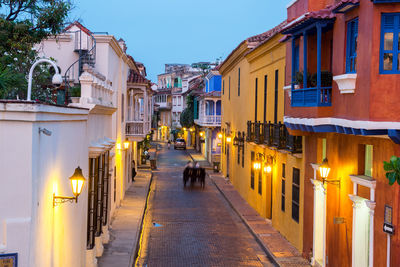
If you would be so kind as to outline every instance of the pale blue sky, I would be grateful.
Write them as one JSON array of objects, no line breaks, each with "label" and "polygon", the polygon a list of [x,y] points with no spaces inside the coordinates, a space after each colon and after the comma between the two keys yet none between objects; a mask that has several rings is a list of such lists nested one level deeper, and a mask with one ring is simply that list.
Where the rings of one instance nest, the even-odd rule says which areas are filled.
[{"label": "pale blue sky", "polygon": [[286,18],[286,6],[291,0],[170,0],[74,0],[75,8],[71,17],[80,19],[84,26],[93,31],[106,31],[118,38],[122,37],[127,42],[128,52],[136,60],[144,63],[147,69],[148,77],[155,83],[157,75],[163,72],[165,63],[190,63],[202,61],[213,61],[219,57],[225,58],[241,41],[250,36],[264,32],[278,24]]}]

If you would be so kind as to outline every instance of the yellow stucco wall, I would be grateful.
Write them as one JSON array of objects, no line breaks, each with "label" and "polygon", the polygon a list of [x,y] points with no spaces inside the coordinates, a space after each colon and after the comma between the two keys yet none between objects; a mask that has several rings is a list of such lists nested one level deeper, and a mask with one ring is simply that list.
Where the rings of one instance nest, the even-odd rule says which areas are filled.
[{"label": "yellow stucco wall", "polygon": [[[261,216],[272,219],[273,226],[285,236],[298,250],[302,251],[303,235],[303,205],[304,175],[301,155],[294,156],[285,151],[279,151],[253,143],[245,142],[244,166],[242,166],[242,156],[240,151],[240,163],[238,163],[238,148],[231,144],[226,146],[230,149],[222,152],[222,171],[225,176],[229,173],[230,180],[241,195]],[[286,46],[279,42],[283,35],[277,34],[265,43],[250,51],[246,42],[242,43],[223,64],[220,70],[222,76],[224,91],[221,98],[223,107],[222,116],[222,128],[230,132],[232,139],[238,131],[247,133],[247,121],[255,121],[255,80],[258,79],[257,116],[258,121],[264,121],[264,78],[267,74],[267,92],[266,121],[274,122],[275,84],[275,71],[278,70],[278,97],[277,120],[283,122],[284,106],[284,79]],[[261,173],[262,185],[262,195],[258,191],[259,172],[255,172],[254,189],[250,186],[252,162],[251,163],[251,151],[276,157],[272,173]],[[298,223],[292,219],[292,179],[293,167],[300,169],[300,217]],[[286,164],[285,211],[281,211],[282,187],[282,163]],[[240,96],[238,96],[238,71],[240,67]],[[229,95],[229,78],[230,80],[230,98]]]}]

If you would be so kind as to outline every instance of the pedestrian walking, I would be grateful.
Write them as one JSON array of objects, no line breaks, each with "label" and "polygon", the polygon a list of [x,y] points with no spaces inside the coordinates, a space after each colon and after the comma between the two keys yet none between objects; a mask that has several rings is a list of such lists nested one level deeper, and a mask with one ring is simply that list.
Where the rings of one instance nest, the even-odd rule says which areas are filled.
[{"label": "pedestrian walking", "polygon": [[170,139],[169,141],[168,139],[168,149],[170,149],[171,143]]}]

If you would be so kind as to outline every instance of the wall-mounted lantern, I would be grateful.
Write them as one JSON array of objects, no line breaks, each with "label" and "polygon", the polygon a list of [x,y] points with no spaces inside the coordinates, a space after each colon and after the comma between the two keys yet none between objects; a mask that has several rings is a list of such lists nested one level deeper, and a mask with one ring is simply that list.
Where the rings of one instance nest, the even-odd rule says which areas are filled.
[{"label": "wall-mounted lantern", "polygon": [[223,135],[222,133],[218,133],[218,135],[217,135],[219,139],[222,139]]},{"label": "wall-mounted lantern", "polygon": [[184,126],[183,131],[187,131],[187,128],[185,127]]},{"label": "wall-mounted lantern", "polygon": [[319,169],[320,175],[322,179],[324,184],[326,183],[330,183],[338,185],[340,188],[340,179],[331,179],[329,180],[327,179],[329,175],[330,171],[330,167],[329,167],[327,158],[325,158],[322,163],[319,167]]},{"label": "wall-mounted lantern", "polygon": [[226,135],[226,141],[228,144],[232,142],[232,138],[229,134],[227,137]]},{"label": "wall-mounted lantern", "polygon": [[233,140],[233,144],[234,146],[238,146],[239,144],[239,139],[236,135]]},{"label": "wall-mounted lantern", "polygon": [[76,204],[78,201],[78,197],[81,193],[83,188],[83,186],[86,180],[83,175],[82,170],[79,166],[78,166],[75,170],[74,174],[69,178],[71,183],[72,191],[74,195],[74,197],[56,196],[54,192],[53,195],[53,207],[54,207],[61,204],[67,202],[71,202],[72,204],[75,200]]},{"label": "wall-mounted lantern", "polygon": [[121,150],[122,148],[121,143],[119,142],[117,143],[116,144],[116,148],[117,150]]},{"label": "wall-mounted lantern", "polygon": [[275,162],[275,156],[270,155],[266,155],[262,153],[257,153],[256,159],[253,164],[253,168],[256,170],[261,170],[262,166],[263,165],[264,165],[263,170],[264,173],[270,173],[272,172],[272,168]]},{"label": "wall-mounted lantern", "polygon": [[127,150],[129,148],[130,144],[130,142],[126,140],[126,141],[123,142],[124,149]]},{"label": "wall-mounted lantern", "polygon": [[199,133],[200,137],[204,137],[204,132],[203,131]]}]

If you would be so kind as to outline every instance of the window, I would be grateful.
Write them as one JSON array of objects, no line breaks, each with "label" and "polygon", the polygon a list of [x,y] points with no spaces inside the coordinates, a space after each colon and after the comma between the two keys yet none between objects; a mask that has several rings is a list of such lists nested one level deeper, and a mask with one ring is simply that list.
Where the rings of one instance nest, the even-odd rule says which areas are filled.
[{"label": "window", "polygon": [[277,70],[275,70],[275,96],[274,113],[274,123],[276,124],[278,121],[277,116],[278,110],[277,112],[278,108],[278,87],[279,71]]},{"label": "window", "polygon": [[371,145],[365,145],[365,162],[364,175],[372,177],[373,163],[373,146]]},{"label": "window", "polygon": [[254,180],[255,172],[253,167],[252,164],[254,162],[255,158],[255,153],[253,150],[251,153],[251,167],[250,165],[251,171],[251,181],[250,181],[251,183],[250,184],[252,189],[254,189]]},{"label": "window", "polygon": [[299,222],[299,215],[300,187],[300,170],[296,168],[293,168],[292,185],[292,219],[296,221],[297,222]]},{"label": "window", "polygon": [[386,14],[382,14],[381,23],[381,35],[380,58],[380,73],[385,74],[400,74],[400,44],[399,40],[400,36],[400,13],[388,13]]},{"label": "window", "polygon": [[267,86],[268,78],[266,74],[264,77],[264,115],[263,119],[265,119],[262,121],[266,122],[266,117],[267,113],[266,115],[267,109],[266,111],[267,103]]},{"label": "window", "polygon": [[299,46],[298,42],[295,46],[294,51],[294,68],[296,74],[299,70]]},{"label": "window", "polygon": [[223,89],[222,93],[224,96],[225,83],[224,79],[223,81],[223,86],[222,91]]},{"label": "window", "polygon": [[262,171],[259,170],[258,173],[258,194],[261,195],[262,195]]},{"label": "window", "polygon": [[285,182],[286,184],[285,175],[285,163],[282,163],[282,176],[281,193],[281,209],[284,213],[285,211]]},{"label": "window", "polygon": [[125,112],[124,107],[125,107],[124,102],[125,101],[124,94],[122,94],[121,99],[121,122],[124,122],[124,114]]},{"label": "window", "polygon": [[[237,164],[241,165],[240,164],[240,146],[237,146]],[[242,133],[238,132],[238,138],[241,138],[241,134]]]},{"label": "window", "polygon": [[240,68],[238,68],[238,96],[240,96]]},{"label": "window", "polygon": [[346,73],[356,73],[356,68],[357,48],[358,26],[358,18],[356,18],[346,23],[348,24],[347,25],[347,37],[346,58]]},{"label": "window", "polygon": [[231,81],[230,76],[229,78],[229,84],[228,88],[229,92],[228,91],[229,95],[228,93],[228,98],[230,101],[230,91],[231,93],[230,89],[231,85],[230,87]]},{"label": "window", "polygon": [[256,78],[255,81],[255,122],[257,122],[257,111],[258,95],[258,78]]},{"label": "window", "polygon": [[327,140],[328,139],[324,138],[322,140],[322,157],[321,161],[323,161],[326,157],[326,152]]},{"label": "window", "polygon": [[[244,168],[244,145],[242,148],[242,168]],[[245,132],[242,132],[242,137],[244,140],[245,136]]]}]

